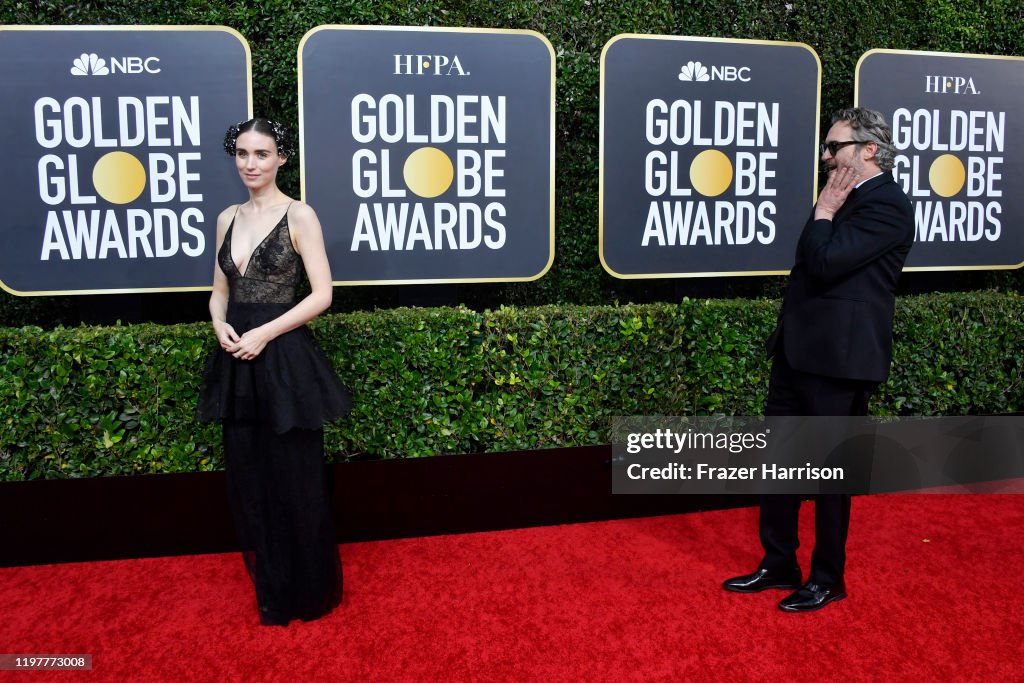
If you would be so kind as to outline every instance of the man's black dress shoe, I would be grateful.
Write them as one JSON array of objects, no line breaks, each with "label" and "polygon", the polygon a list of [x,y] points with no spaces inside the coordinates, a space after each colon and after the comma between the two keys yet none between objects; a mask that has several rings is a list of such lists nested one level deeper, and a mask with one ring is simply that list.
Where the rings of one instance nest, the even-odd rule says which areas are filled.
[{"label": "man's black dress shoe", "polygon": [[768,589],[797,589],[801,584],[801,574],[798,568],[782,574],[771,574],[768,569],[761,568],[753,573],[728,579],[722,585],[724,589],[735,592],[748,593],[759,592]]},{"label": "man's black dress shoe", "polygon": [[844,599],[847,595],[844,582],[831,586],[825,586],[809,582],[779,603],[779,609],[788,612],[807,612],[820,609],[832,602]]}]

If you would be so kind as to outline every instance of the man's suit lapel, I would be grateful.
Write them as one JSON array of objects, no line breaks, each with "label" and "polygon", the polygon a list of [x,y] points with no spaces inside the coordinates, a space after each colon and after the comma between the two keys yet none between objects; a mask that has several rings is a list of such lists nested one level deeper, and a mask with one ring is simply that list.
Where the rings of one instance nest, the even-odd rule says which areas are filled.
[{"label": "man's suit lapel", "polygon": [[[833,232],[857,206],[874,190],[889,182],[894,182],[890,173],[885,172],[868,180],[859,187],[852,190],[847,199],[832,220],[832,226]],[[803,260],[800,246],[806,237],[809,230],[813,229],[815,221],[812,208],[811,214],[798,239],[794,268],[790,271],[798,270]]]},{"label": "man's suit lapel", "polygon": [[833,220],[833,223],[841,222],[860,203],[875,189],[888,182],[892,182],[892,178],[890,174],[883,172],[883,173],[870,179],[851,191],[843,205],[837,213]]}]

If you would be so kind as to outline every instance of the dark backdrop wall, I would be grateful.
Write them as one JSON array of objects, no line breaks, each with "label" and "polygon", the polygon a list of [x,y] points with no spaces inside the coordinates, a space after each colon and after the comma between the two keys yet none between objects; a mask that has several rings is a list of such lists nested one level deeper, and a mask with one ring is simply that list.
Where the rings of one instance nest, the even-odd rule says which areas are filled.
[{"label": "dark backdrop wall", "polygon": [[[1017,0],[913,0],[897,3],[839,0],[808,2],[769,0],[639,0],[624,2],[597,0],[429,0],[388,4],[374,0],[269,0],[237,1],[159,0],[142,4],[120,0],[69,3],[46,1],[4,2],[0,15],[2,24],[220,24],[239,30],[252,49],[255,112],[295,124],[297,120],[296,51],[301,38],[310,28],[325,24],[421,25],[532,29],[545,35],[555,47],[557,58],[556,262],[545,278],[533,283],[339,288],[334,295],[336,312],[408,305],[465,305],[478,310],[502,305],[675,301],[684,297],[775,297],[781,290],[783,277],[619,281],[603,272],[597,255],[599,66],[602,46],[618,33],[649,33],[805,42],[817,51],[823,64],[822,116],[852,103],[855,66],[859,57],[870,48],[884,48],[1010,55],[1024,55],[1024,6]],[[206,319],[204,293],[113,295],[25,300],[0,292],[0,325],[132,322],[185,322]],[[995,272],[913,273],[903,278],[906,293],[991,288],[1024,290],[1022,271]],[[297,163],[283,177],[284,190],[298,196]]]}]

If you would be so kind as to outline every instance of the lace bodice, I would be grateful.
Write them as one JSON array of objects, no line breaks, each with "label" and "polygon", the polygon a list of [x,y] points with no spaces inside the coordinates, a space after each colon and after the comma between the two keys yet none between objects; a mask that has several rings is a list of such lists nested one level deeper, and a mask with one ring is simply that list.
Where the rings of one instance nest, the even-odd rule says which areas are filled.
[{"label": "lace bodice", "polygon": [[242,303],[294,303],[296,290],[304,275],[302,260],[292,245],[288,224],[287,212],[261,243],[253,251],[246,264],[244,273],[240,272],[232,258],[231,247],[234,219],[228,229],[218,255],[219,266],[228,279],[230,290],[229,302]]}]

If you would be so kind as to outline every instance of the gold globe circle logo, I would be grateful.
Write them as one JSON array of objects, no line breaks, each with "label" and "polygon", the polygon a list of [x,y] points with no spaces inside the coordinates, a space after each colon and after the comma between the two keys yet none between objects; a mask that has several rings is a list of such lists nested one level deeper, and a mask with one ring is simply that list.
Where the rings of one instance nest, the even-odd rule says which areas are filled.
[{"label": "gold globe circle logo", "polygon": [[690,181],[693,188],[702,195],[712,197],[722,194],[729,186],[733,177],[733,167],[727,156],[719,150],[710,149],[702,152],[693,159],[690,166]]},{"label": "gold globe circle logo", "polygon": [[107,154],[99,159],[94,167],[92,176],[93,184],[98,194],[107,201],[113,204],[127,204],[138,198],[143,192],[146,182],[146,174],[142,163],[135,157],[127,152],[115,151]]},{"label": "gold globe circle logo", "polygon": [[945,154],[936,158],[932,163],[929,170],[929,182],[934,192],[939,196],[948,198],[957,194],[963,187],[966,176],[965,168],[961,160],[952,154]]},{"label": "gold globe circle logo", "polygon": [[435,198],[444,193],[450,186],[454,177],[454,167],[450,158],[442,151],[434,147],[423,147],[412,152],[406,160],[403,170],[404,180],[408,188],[417,195],[424,198]]}]

